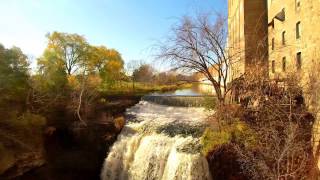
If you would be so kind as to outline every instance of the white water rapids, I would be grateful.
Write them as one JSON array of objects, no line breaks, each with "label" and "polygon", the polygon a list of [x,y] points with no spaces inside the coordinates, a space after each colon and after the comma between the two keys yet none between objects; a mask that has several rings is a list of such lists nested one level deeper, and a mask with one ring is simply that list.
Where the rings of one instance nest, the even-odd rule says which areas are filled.
[{"label": "white water rapids", "polygon": [[110,150],[108,156],[105,160],[101,175],[101,180],[209,180],[211,179],[206,158],[200,154],[200,149],[199,138],[205,125],[205,120],[208,114],[203,108],[185,107],[173,107],[154,104],[144,101],[142,101],[126,111],[126,115],[128,116],[127,125],[124,127],[117,140]]}]

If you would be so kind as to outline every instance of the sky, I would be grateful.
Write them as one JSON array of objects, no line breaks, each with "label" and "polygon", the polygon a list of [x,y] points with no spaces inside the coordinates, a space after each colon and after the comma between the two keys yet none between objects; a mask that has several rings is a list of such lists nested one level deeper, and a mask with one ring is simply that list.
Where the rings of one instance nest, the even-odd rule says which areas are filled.
[{"label": "sky", "polygon": [[31,59],[35,59],[41,55],[46,46],[45,34],[55,31],[70,33],[76,33],[84,36],[91,45],[101,45],[118,50],[122,55],[126,63],[132,60],[141,60],[147,62],[151,61],[153,56],[152,47],[155,43],[165,38],[173,24],[177,22],[183,15],[194,16],[200,13],[221,12],[226,13],[227,9],[227,0],[0,0],[0,43],[9,48],[13,46],[20,47],[24,53],[28,55]]}]

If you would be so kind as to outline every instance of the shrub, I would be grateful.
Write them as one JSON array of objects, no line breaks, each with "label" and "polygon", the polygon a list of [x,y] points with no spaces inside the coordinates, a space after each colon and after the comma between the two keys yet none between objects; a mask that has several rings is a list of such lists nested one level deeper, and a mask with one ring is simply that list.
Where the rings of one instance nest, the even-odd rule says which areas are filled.
[{"label": "shrub", "polygon": [[220,147],[209,153],[207,159],[209,164],[209,168],[212,176],[212,179],[223,180],[246,180],[251,179],[248,175],[243,172],[241,168],[241,164],[238,161],[239,157],[234,147],[230,142],[229,144],[225,144],[220,146]]},{"label": "shrub", "polygon": [[34,127],[41,127],[45,125],[46,124],[46,120],[45,117],[41,116],[42,115],[33,114],[29,112],[27,112],[23,114],[19,118],[20,121],[26,123],[26,125]]},{"label": "shrub", "polygon": [[26,112],[19,116],[18,115],[16,111],[14,111],[10,113],[9,117],[6,121],[6,123],[13,126],[14,127],[41,127],[45,125],[46,124],[46,120],[43,116],[35,114],[28,112]]},{"label": "shrub", "polygon": [[202,149],[202,153],[207,156],[209,152],[213,151],[214,149],[223,144],[225,144],[229,142],[231,138],[231,134],[229,132],[225,131],[220,131],[214,130],[211,128],[206,128],[203,135],[200,140],[201,145],[203,146]]},{"label": "shrub", "polygon": [[313,120],[312,115],[306,111],[302,94],[302,88],[298,86],[296,76],[289,76],[283,79],[278,79],[273,81],[265,80],[266,81],[258,80],[249,76],[242,81],[243,85],[240,95],[248,100],[242,104],[244,110],[241,119],[247,123],[253,131],[255,135],[253,146],[246,146],[242,143],[237,142],[233,143],[234,147],[238,155],[238,160],[241,164],[242,170],[253,179],[307,179],[311,168],[313,166],[312,161],[311,135]]}]

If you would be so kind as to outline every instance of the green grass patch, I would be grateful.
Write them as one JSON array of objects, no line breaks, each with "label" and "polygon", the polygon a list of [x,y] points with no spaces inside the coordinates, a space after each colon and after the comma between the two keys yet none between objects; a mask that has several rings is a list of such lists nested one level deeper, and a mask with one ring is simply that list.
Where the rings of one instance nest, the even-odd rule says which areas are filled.
[{"label": "green grass patch", "polygon": [[255,142],[255,134],[253,130],[245,123],[237,120],[238,121],[236,121],[230,125],[224,125],[221,129],[221,130],[211,128],[211,127],[206,128],[203,134],[200,139],[200,142],[202,146],[202,153],[206,156],[210,152],[211,152],[217,148],[224,144],[230,143],[231,141],[236,142],[239,144],[242,144],[247,147],[252,146],[254,146]]}]

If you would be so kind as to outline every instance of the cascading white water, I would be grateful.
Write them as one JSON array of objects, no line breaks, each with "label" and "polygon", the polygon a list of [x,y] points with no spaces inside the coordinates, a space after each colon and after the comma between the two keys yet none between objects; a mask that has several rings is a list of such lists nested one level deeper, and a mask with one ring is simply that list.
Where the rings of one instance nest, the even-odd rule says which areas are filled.
[{"label": "cascading white water", "polygon": [[117,140],[110,150],[110,152],[105,160],[101,175],[101,180],[209,180],[211,179],[206,159],[201,155],[200,150],[199,137],[205,125],[204,121],[208,115],[204,108],[180,107],[173,107],[154,104],[145,101],[141,101],[140,103],[127,110],[128,122],[119,135]]}]

